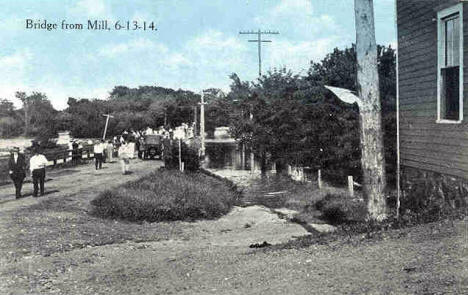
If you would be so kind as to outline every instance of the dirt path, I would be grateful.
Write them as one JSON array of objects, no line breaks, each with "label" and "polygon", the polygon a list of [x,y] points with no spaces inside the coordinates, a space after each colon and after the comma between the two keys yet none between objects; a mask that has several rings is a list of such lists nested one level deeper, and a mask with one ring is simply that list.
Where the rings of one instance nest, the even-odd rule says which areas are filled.
[{"label": "dirt path", "polygon": [[[249,248],[250,244],[266,241],[272,244],[279,244],[308,233],[300,226],[285,221],[262,206],[236,207],[228,215],[213,221],[132,224],[123,222],[98,219],[88,214],[89,202],[99,191],[142,176],[160,163],[135,161],[132,166],[134,173],[124,177],[120,175],[118,164],[105,164],[107,168],[97,172],[90,166],[50,173],[47,189],[54,192],[43,198],[35,199],[30,197],[17,201],[12,199],[12,189],[0,186],[0,294],[344,294],[434,294],[446,292],[457,294],[468,294],[467,226],[462,221],[447,227],[422,226],[394,233],[384,240],[358,239],[351,243],[339,242],[294,249],[279,248],[271,250]],[[69,181],[73,176],[77,181]]]}]

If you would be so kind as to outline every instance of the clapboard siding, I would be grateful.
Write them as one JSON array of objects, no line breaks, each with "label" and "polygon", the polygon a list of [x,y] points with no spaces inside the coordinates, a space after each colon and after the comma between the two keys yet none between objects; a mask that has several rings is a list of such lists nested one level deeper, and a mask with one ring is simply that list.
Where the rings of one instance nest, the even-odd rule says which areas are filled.
[{"label": "clapboard siding", "polygon": [[[458,3],[458,0],[397,0],[398,47],[399,71],[400,125],[401,165],[462,177],[468,180],[468,66],[468,45],[464,47],[464,121],[460,124],[445,124],[437,123],[437,30],[437,12]],[[468,44],[468,2],[464,7],[464,43]]]},{"label": "clapboard siding", "polygon": [[433,111],[437,111],[437,103],[430,101],[432,102],[428,102],[418,103],[408,104],[400,105],[400,110],[404,111],[419,110]]},{"label": "clapboard siding", "polygon": [[442,147],[438,146],[434,146],[430,148],[422,148],[417,144],[418,143],[414,144],[412,142],[408,142],[405,144],[405,148],[401,149],[407,151],[418,151],[418,154],[421,154],[422,152],[427,153],[435,153],[440,154],[440,152],[444,152],[448,150],[450,151],[450,153],[456,156],[463,156],[463,147],[457,146],[446,146]]},{"label": "clapboard siding", "polygon": [[434,79],[438,78],[436,76],[436,75],[432,69],[431,67],[431,71],[426,72],[428,73],[417,75],[407,75],[405,81],[404,79],[400,85],[400,86],[403,85],[403,86],[408,85],[412,85],[415,83],[420,83],[429,82],[433,83]]}]

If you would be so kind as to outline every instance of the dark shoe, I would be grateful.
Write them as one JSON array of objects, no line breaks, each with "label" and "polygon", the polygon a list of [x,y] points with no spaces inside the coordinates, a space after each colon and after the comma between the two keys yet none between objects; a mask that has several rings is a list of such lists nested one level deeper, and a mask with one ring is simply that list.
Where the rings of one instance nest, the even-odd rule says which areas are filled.
[{"label": "dark shoe", "polygon": [[34,194],[33,197],[36,198],[39,196],[36,194]]}]

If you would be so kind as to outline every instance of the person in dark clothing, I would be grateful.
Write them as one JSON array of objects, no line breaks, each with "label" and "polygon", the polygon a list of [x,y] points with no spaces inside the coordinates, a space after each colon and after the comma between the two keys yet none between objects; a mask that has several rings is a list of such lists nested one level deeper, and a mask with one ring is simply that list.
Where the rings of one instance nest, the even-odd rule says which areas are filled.
[{"label": "person in dark clothing", "polygon": [[26,176],[26,163],[25,158],[23,154],[19,153],[19,148],[16,147],[11,150],[11,154],[9,160],[9,174],[14,183],[15,187],[16,200],[22,197],[21,192],[22,187],[24,179]]},{"label": "person in dark clothing", "polygon": [[73,141],[72,146],[72,161],[73,165],[77,165],[79,162],[79,152],[78,148],[79,146],[77,142],[75,141]]}]

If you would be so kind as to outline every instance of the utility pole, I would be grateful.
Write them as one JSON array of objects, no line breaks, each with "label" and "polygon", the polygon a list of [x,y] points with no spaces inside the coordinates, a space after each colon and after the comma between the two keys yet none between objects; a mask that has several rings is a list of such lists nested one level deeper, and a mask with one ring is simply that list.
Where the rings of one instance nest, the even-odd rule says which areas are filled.
[{"label": "utility pole", "polygon": [[[262,43],[270,43],[273,41],[269,40],[262,40],[262,35],[276,35],[280,33],[276,31],[261,31],[260,29],[257,31],[242,31],[238,33],[240,34],[257,35],[257,39],[255,40],[248,40],[248,42],[256,42],[258,45],[258,54],[259,78],[261,77],[262,73],[261,68],[262,70],[261,63],[262,65],[261,54],[261,47]],[[254,166],[255,159],[253,151],[251,151],[250,154],[251,172],[253,173],[255,169],[255,164]],[[250,119],[252,122],[253,118],[253,114],[251,109],[250,114]]]},{"label": "utility pole", "polygon": [[385,169],[385,163],[381,114],[381,102],[379,88],[379,81],[377,59],[377,49],[375,35],[374,12],[373,0],[355,0],[356,45],[357,69],[358,94],[361,99],[361,105],[359,110],[361,131],[360,129],[360,137],[362,151],[361,160],[363,175],[363,190],[367,203],[368,213],[370,218],[379,221],[387,218],[387,209],[385,193],[386,182]]},{"label": "utility pole", "polygon": [[202,89],[201,94],[201,102],[199,103],[200,105],[200,128],[201,148],[201,155],[204,156],[205,154],[205,122],[204,109],[204,105],[206,104],[204,101],[204,92]]},{"label": "utility pole", "polygon": [[276,31],[261,31],[260,29],[257,31],[242,31],[238,33],[241,34],[257,35],[257,40],[248,40],[248,42],[256,42],[258,45],[258,51],[259,71],[259,77],[261,77],[261,51],[261,44],[264,43],[270,43],[273,41],[269,40],[262,40],[262,35],[276,35],[280,33]]},{"label": "utility pole", "polygon": [[110,118],[115,118],[109,114],[104,114],[103,116],[107,117],[106,120],[106,122],[104,131],[103,136],[103,140],[105,140],[107,130],[108,126],[108,123]]}]

